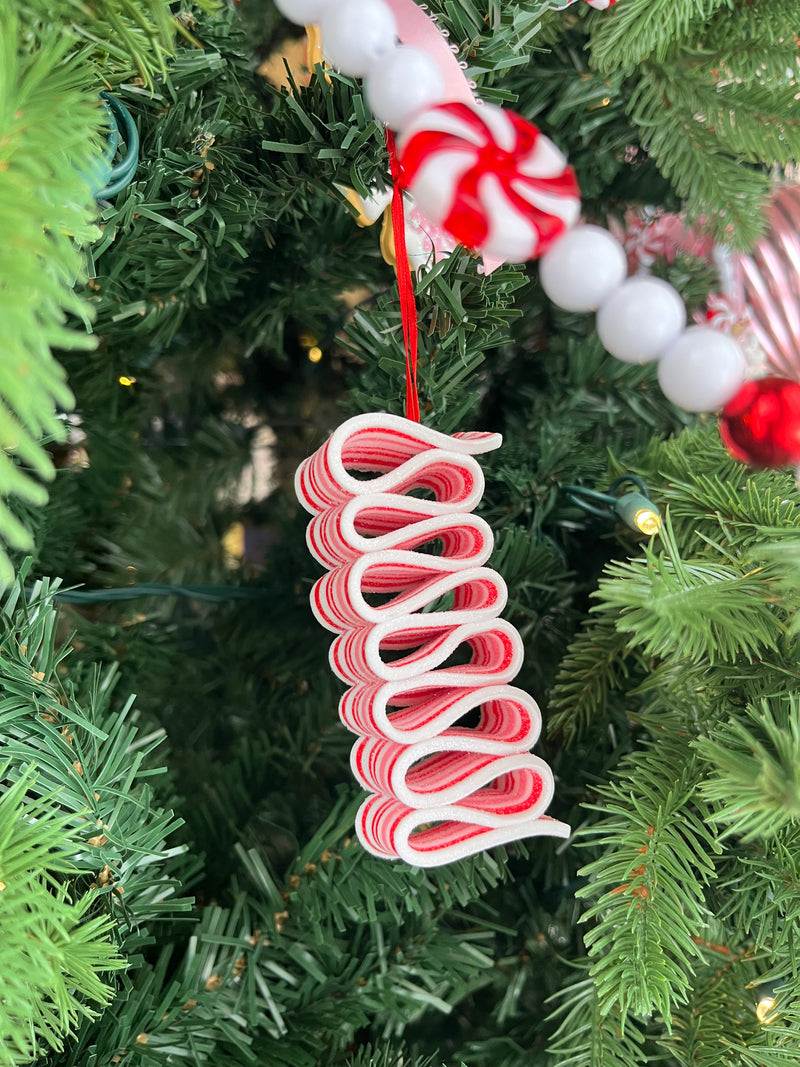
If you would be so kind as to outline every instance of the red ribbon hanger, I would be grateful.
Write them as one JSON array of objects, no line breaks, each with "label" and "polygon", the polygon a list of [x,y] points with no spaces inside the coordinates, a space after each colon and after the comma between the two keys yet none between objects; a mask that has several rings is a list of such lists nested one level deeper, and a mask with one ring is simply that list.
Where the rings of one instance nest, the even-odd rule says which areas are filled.
[{"label": "red ribbon hanger", "polygon": [[413,285],[406,247],[403,194],[401,184],[401,169],[396,150],[394,134],[391,130],[386,129],[386,143],[389,155],[393,189],[391,210],[402,325],[406,356],[406,417],[410,420],[420,422],[420,416],[417,377],[418,351],[418,322]]}]

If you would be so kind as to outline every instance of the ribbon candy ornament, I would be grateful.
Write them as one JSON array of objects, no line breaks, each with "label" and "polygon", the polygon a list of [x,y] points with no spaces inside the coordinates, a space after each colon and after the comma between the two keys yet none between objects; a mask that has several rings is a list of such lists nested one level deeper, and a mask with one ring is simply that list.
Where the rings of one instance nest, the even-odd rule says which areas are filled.
[{"label": "ribbon candy ornament", "polygon": [[[374,413],[349,419],[297,470],[296,490],[301,503],[313,516],[306,533],[310,552],[329,571],[314,585],[310,604],[320,624],[337,634],[329,653],[333,671],[350,686],[340,702],[340,718],[358,737],[350,758],[355,777],[370,793],[357,814],[356,829],[363,846],[374,855],[427,868],[448,863],[496,845],[534,836],[568,837],[570,827],[544,814],[555,789],[549,765],[528,751],[540,733],[541,717],[536,701],[511,683],[523,663],[522,641],[513,626],[499,617],[508,594],[502,577],[485,565],[494,546],[490,527],[472,512],[483,494],[483,474],[474,456],[500,447],[501,435],[482,433],[446,435],[398,416]],[[447,665],[460,646],[469,651],[467,663]],[[408,495],[426,489],[434,499]],[[462,724],[467,715],[477,726]],[[442,554],[429,553],[437,543]]]}]

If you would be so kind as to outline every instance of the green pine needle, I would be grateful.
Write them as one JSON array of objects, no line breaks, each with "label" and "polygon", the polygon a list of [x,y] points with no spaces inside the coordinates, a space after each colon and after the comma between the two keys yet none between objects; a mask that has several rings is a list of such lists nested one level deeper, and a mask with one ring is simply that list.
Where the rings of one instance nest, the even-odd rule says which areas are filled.
[{"label": "green pine needle", "polygon": [[717,806],[711,817],[712,821],[724,829],[726,835],[739,835],[744,842],[773,837],[800,819],[800,695],[790,694],[782,699],[762,700],[756,705],[747,706],[744,716],[732,717],[695,742],[695,747],[712,772],[700,788],[706,799]]},{"label": "green pine needle", "polygon": [[607,74],[620,69],[629,74],[648,59],[664,60],[674,42],[692,38],[715,13],[720,12],[723,17],[732,19],[733,0],[627,0],[626,4],[609,18],[595,20],[592,30],[592,56],[601,71]]},{"label": "green pine needle", "polygon": [[566,986],[554,999],[557,1005],[551,1016],[551,1020],[560,1020],[558,1027],[548,1043],[548,1051],[553,1067],[636,1067],[647,1062],[642,1029],[635,1021],[624,1024],[618,1012],[602,1011],[592,978],[581,978]]},{"label": "green pine needle", "polygon": [[[16,19],[12,8],[0,12],[0,222],[4,236],[0,251],[0,319],[3,323],[5,349],[0,378],[0,499],[15,494],[41,505],[47,498],[42,485],[30,477],[50,479],[53,466],[41,443],[44,436],[63,441],[66,431],[56,407],[70,407],[73,400],[62,370],[51,354],[51,347],[92,348],[87,334],[64,327],[67,313],[86,321],[86,306],[71,290],[82,271],[80,245],[98,234],[89,180],[98,159],[102,121],[98,100],[88,96],[80,63],[69,58],[71,39],[57,26],[43,29],[34,48],[29,47],[29,27]],[[30,547],[30,537],[2,503],[0,507],[0,540],[19,548]],[[10,566],[0,547],[0,583],[9,584]],[[30,469],[24,476],[19,463]]]},{"label": "green pine needle", "polygon": [[[96,891],[74,896],[75,889],[55,879],[75,870],[69,858],[79,846],[76,832],[53,805],[51,796],[31,800],[26,794],[36,781],[28,770],[0,796],[0,956],[3,978],[0,1005],[0,1063],[5,1067],[28,1064],[38,1051],[62,1048],[65,1037],[74,1033],[81,1020],[99,1015],[91,1005],[106,1006],[112,1000],[113,990],[100,976],[105,972],[122,969],[126,965],[110,938],[113,924],[109,916],[96,913],[98,903]],[[0,779],[8,776],[10,760],[0,768]]]},{"label": "green pine needle", "polygon": [[583,831],[582,836],[603,848],[602,854],[579,872],[591,880],[576,896],[593,900],[583,919],[597,921],[584,937],[592,964],[591,972],[601,1013],[606,1014],[618,1008],[624,1021],[629,1011],[642,1016],[657,1012],[669,1030],[675,1005],[684,1001],[691,983],[692,961],[698,954],[695,938],[709,918],[703,888],[714,876],[709,854],[720,851],[697,806],[695,795],[699,766],[678,741],[663,739],[626,758],[614,781],[600,790],[603,802],[599,822]]},{"label": "green pine needle", "polygon": [[617,627],[643,655],[683,657],[690,661],[731,662],[740,656],[752,661],[768,650],[775,650],[783,632],[782,622],[770,607],[774,599],[769,575],[759,568],[747,569],[746,565],[706,560],[682,560],[667,515],[660,534],[661,552],[646,546],[642,557],[609,565],[595,595],[602,603],[602,610],[618,608]]}]

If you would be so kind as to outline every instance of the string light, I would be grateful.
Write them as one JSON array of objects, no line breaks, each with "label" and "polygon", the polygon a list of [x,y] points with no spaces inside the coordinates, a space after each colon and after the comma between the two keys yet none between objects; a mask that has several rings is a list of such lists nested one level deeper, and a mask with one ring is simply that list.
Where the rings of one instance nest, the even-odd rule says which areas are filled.
[{"label": "string light", "polygon": [[122,375],[118,379],[119,385],[126,387],[132,387],[136,382],[137,380],[134,376]]},{"label": "string light", "polygon": [[301,345],[306,351],[309,361],[315,364],[320,362],[323,357],[323,352],[319,345],[318,339],[314,334],[307,330],[303,330],[298,334],[298,339]]},{"label": "string light", "polygon": [[[623,522],[632,529],[651,537],[659,533],[662,525],[662,519],[658,508],[649,497],[649,492],[643,480],[636,475],[626,474],[616,479],[611,485],[608,492],[604,493],[581,486],[565,486],[564,491],[569,500],[587,513],[606,519],[616,519]],[[617,490],[627,483],[634,485],[638,491],[628,492],[618,498],[615,494]]]},{"label": "string light", "polygon": [[245,554],[245,528],[243,522],[235,522],[226,530],[221,539],[221,544],[225,555],[230,562],[234,563],[242,559]]},{"label": "string light", "polygon": [[772,1022],[774,1018],[774,1014],[770,1014],[775,1004],[775,999],[771,996],[763,996],[756,1006],[756,1014],[760,1023],[767,1025]]},{"label": "string light", "polygon": [[660,531],[662,522],[659,514],[651,508],[643,508],[636,512],[634,519],[635,524],[639,530],[649,536],[653,536]]},{"label": "string light", "polygon": [[629,527],[650,536],[657,534],[662,526],[661,517],[655,505],[643,494],[636,492],[631,492],[616,500],[612,509],[615,515]]}]

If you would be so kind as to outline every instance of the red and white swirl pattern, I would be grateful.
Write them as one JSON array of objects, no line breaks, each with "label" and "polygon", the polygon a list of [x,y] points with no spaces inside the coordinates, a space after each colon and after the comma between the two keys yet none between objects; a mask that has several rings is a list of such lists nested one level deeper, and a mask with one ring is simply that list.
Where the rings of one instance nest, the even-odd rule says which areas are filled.
[{"label": "red and white swirl pattern", "polygon": [[441,104],[422,113],[404,130],[398,144],[403,172],[403,183],[426,216],[452,234],[459,242],[488,256],[518,263],[542,255],[579,217],[581,208],[577,180],[561,151],[531,123],[515,113],[487,104],[477,107],[461,102]]},{"label": "red and white swirl pattern", "polygon": [[366,850],[383,858],[398,858],[417,866],[437,866],[513,840],[540,835],[567,837],[570,828],[544,814],[553,794],[553,776],[547,764],[529,752],[541,729],[540,709],[530,696],[510,684],[522,665],[523,648],[516,629],[498,617],[506,604],[507,589],[500,575],[486,566],[494,542],[486,521],[471,514],[483,494],[483,474],[474,456],[500,447],[498,434],[471,433],[448,436],[397,416],[372,414],[349,419],[298,469],[295,483],[299,501],[313,516],[306,535],[311,553],[329,570],[314,586],[310,604],[321,625],[338,634],[329,653],[334,672],[351,686],[340,701],[340,719],[358,736],[351,758],[354,775],[370,794],[357,815],[357,833]]}]

